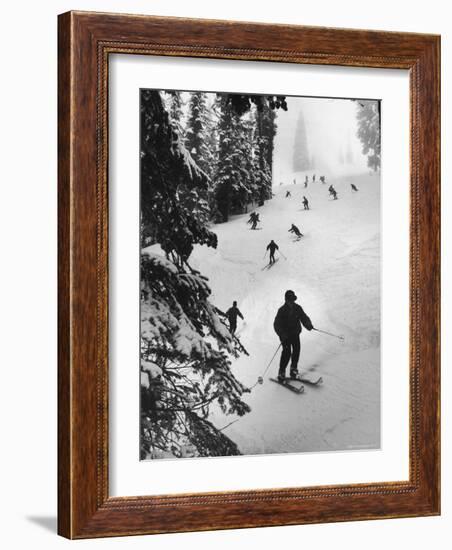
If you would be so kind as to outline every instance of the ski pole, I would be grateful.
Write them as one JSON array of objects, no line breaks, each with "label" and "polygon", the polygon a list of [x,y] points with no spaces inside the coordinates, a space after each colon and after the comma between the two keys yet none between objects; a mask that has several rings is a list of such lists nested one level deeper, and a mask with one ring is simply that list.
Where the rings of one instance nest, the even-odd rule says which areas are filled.
[{"label": "ski pole", "polygon": [[315,328],[313,328],[313,330],[330,336],[333,337],[337,338],[343,341],[344,339],[344,337],[339,335],[336,335],[326,331]]},{"label": "ski pole", "polygon": [[263,376],[265,375],[273,361],[277,354],[282,344],[283,343],[280,343],[277,348],[275,352],[267,366],[262,375],[258,377],[257,383],[262,384],[263,384]]}]

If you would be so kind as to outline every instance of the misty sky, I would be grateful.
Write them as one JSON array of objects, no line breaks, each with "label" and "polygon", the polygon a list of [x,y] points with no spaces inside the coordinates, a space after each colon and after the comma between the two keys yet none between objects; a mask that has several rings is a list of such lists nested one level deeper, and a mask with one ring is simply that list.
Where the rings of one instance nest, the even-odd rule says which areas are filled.
[{"label": "misty sky", "polygon": [[[287,97],[288,111],[278,110],[277,119],[277,133],[275,139],[274,164],[274,182],[277,186],[281,180],[287,183],[293,171],[293,152],[295,132],[300,110],[303,111],[307,134],[309,154],[316,157],[316,167],[308,173],[316,172],[320,175],[338,175],[346,172],[353,173],[367,171],[367,158],[361,154],[361,144],[356,135],[357,128],[356,113],[356,102],[342,99],[311,98]],[[341,148],[344,156],[349,144],[352,151],[354,162],[353,166],[345,166],[340,164],[339,160]]]}]

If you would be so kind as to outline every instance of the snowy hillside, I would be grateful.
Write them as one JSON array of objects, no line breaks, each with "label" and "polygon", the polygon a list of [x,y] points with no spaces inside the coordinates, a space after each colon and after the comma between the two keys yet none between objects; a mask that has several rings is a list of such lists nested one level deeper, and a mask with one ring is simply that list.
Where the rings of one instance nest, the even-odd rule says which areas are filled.
[{"label": "snowy hillside", "polygon": [[[249,387],[254,386],[280,343],[273,329],[273,321],[278,308],[284,303],[284,291],[292,288],[315,327],[345,336],[344,342],[319,333],[302,331],[300,369],[312,371],[322,376],[325,383],[320,387],[306,386],[304,395],[297,395],[270,381],[268,377],[277,375],[279,353],[266,375],[263,385],[256,385],[250,394],[244,396],[252,411],[225,429],[224,433],[237,443],[243,454],[319,451],[359,448],[375,448],[380,446],[380,330],[379,259],[380,187],[378,175],[353,176],[327,180],[327,184],[309,182],[308,188],[304,190],[302,174],[293,174],[284,181],[292,181],[295,175],[299,184],[274,187],[275,197],[258,210],[261,219],[260,230],[252,231],[247,223],[248,215],[235,216],[230,222],[211,227],[218,235],[218,249],[196,246],[189,263],[208,277],[213,294],[212,302],[225,311],[236,299],[246,321],[239,321],[238,335],[250,354],[235,361],[232,367],[237,378]],[[273,238],[283,254],[272,268],[263,270],[268,260],[263,258],[267,245]],[[235,419],[216,410],[210,418],[219,429]],[[293,222],[305,236],[297,242],[288,231]],[[330,182],[337,189],[339,200],[334,201],[327,195]],[[312,209],[304,212],[301,201],[305,194]],[[359,191],[353,194],[349,183],[355,183]],[[291,190],[292,198],[285,198],[286,190]]]}]

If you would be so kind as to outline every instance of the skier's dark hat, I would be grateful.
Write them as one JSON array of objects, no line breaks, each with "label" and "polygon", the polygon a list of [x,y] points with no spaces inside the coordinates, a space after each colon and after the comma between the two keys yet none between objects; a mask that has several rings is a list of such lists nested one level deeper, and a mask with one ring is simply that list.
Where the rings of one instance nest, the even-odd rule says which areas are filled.
[{"label": "skier's dark hat", "polygon": [[293,301],[297,300],[297,297],[293,290],[287,290],[285,293],[285,300]]}]

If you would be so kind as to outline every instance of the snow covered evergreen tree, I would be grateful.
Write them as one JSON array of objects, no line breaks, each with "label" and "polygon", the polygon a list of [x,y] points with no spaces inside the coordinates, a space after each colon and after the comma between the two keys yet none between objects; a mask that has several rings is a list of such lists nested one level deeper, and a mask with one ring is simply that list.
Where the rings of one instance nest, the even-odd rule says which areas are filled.
[{"label": "snow covered evergreen tree", "polygon": [[[248,390],[235,378],[230,369],[230,359],[245,351],[237,337],[231,335],[220,311],[208,300],[211,292],[206,278],[190,266],[189,258],[195,244],[217,247],[217,237],[208,228],[196,206],[203,202],[202,195],[208,188],[208,179],[181,143],[178,134],[170,123],[168,114],[163,105],[159,92],[151,90],[141,90],[141,188],[142,222],[152,228],[153,242],[159,244],[166,257],[154,253],[143,252],[141,261],[141,458],[173,456],[219,456],[241,454],[237,446],[208,420],[209,408],[214,404],[219,405],[225,414],[243,415],[250,410],[241,397]],[[183,201],[180,197],[181,188],[185,195]],[[187,194],[193,199],[187,201]]]},{"label": "snow covered evergreen tree", "polygon": [[240,117],[232,107],[226,95],[219,100],[220,117],[218,126],[219,130],[218,159],[215,176],[215,197],[218,211],[220,215],[220,221],[227,222],[231,213],[246,193],[246,187],[242,178],[241,164],[242,158],[240,128],[241,130]]},{"label": "snow covered evergreen tree", "polygon": [[296,128],[294,146],[293,165],[293,169],[295,172],[304,171],[311,169],[313,165],[310,159],[306,129],[303,112],[300,110]]},{"label": "snow covered evergreen tree", "polygon": [[190,97],[189,104],[187,125],[185,135],[185,145],[195,162],[205,173],[209,179],[209,183],[207,193],[205,196],[208,206],[208,212],[205,213],[210,219],[214,216],[216,208],[214,197],[215,192],[213,179],[217,160],[218,150],[218,140],[217,123],[214,113],[214,105],[208,105],[207,100],[207,95],[203,92],[193,92]]},{"label": "snow covered evergreen tree", "polygon": [[257,108],[256,113],[257,141],[259,164],[259,204],[263,205],[264,201],[272,197],[272,174],[273,162],[274,140],[276,133],[276,114],[273,108],[267,109],[261,109]]},{"label": "snow covered evergreen tree", "polygon": [[370,101],[360,100],[356,102],[357,110],[358,130],[357,135],[362,144],[362,153],[367,156],[368,160],[368,166],[375,171],[379,170],[381,162],[380,120],[379,101]]},{"label": "snow covered evergreen tree", "polygon": [[219,100],[220,110],[218,159],[215,177],[216,187],[215,196],[220,217],[220,221],[227,221],[230,213],[243,212],[250,201],[256,201],[261,205],[272,196],[272,172],[274,141],[276,130],[276,108],[283,108],[282,98],[277,102],[273,95],[266,98],[262,96],[243,96],[235,94],[226,94]]},{"label": "snow covered evergreen tree", "polygon": [[166,93],[169,97],[169,101],[166,102],[168,105],[169,118],[172,125],[178,134],[180,142],[184,144],[185,135],[186,127],[185,129],[184,105],[183,96],[181,91],[167,91]]},{"label": "snow covered evergreen tree", "polygon": [[185,138],[185,146],[196,163],[206,174],[212,166],[209,163],[211,155],[208,145],[208,133],[212,126],[206,102],[206,94],[203,92],[192,92],[190,96],[188,111],[188,117]]},{"label": "snow covered evergreen tree", "polygon": [[204,150],[205,160],[205,172],[210,178],[208,190],[208,199],[210,219],[214,219],[216,215],[215,184],[214,178],[218,159],[218,144],[219,140],[218,131],[218,122],[217,103],[215,99],[206,111],[204,134],[205,146]]}]

